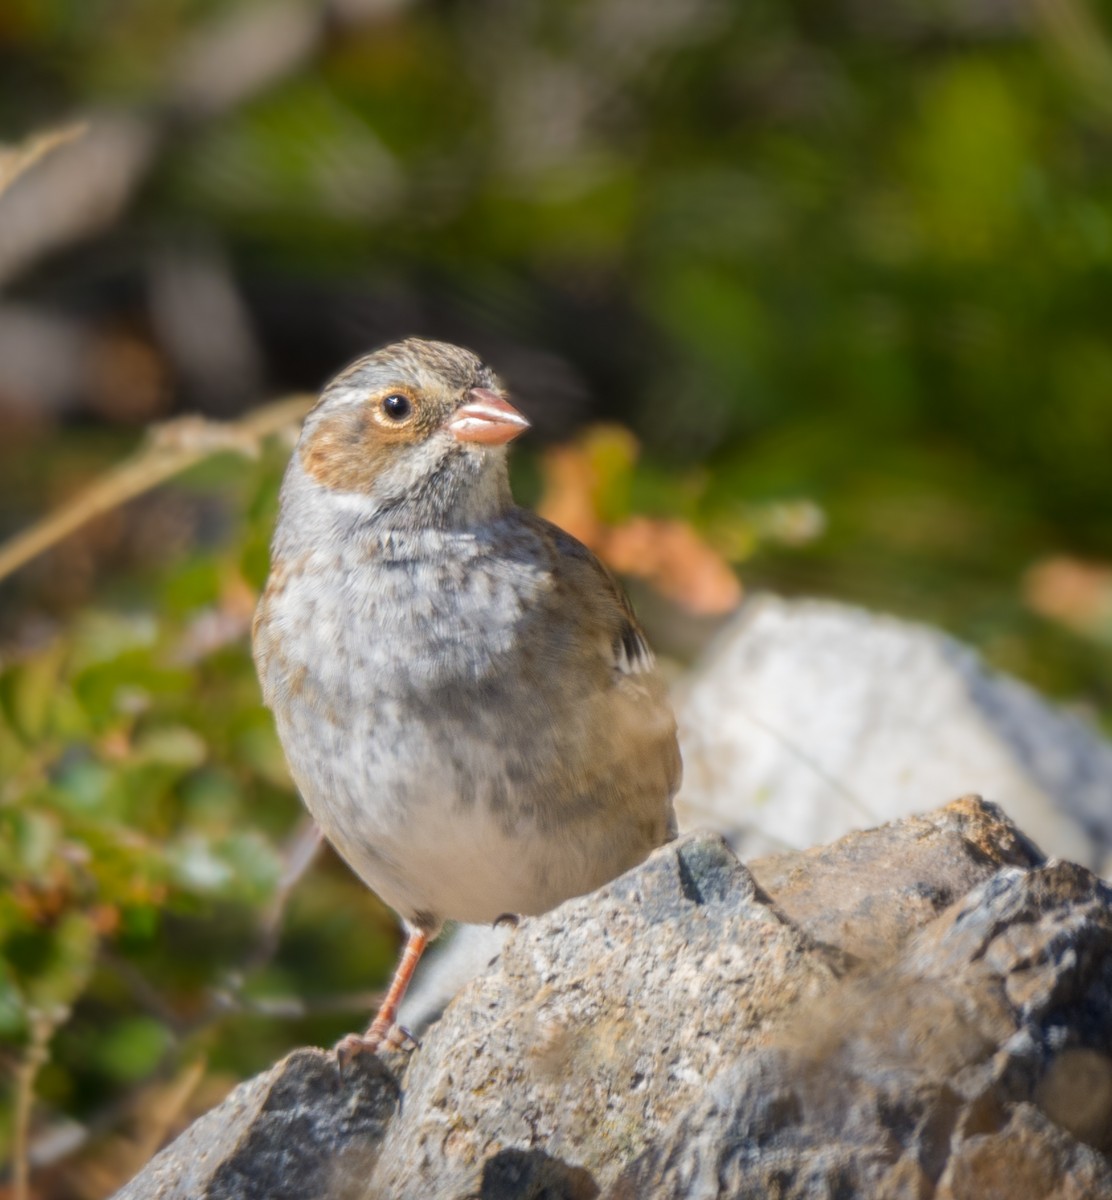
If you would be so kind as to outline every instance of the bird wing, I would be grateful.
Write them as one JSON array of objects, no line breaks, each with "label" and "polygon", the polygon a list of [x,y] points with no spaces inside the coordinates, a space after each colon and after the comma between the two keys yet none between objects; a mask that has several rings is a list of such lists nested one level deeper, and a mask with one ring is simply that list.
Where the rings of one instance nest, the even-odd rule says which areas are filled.
[{"label": "bird wing", "polygon": [[[659,796],[668,836],[675,835],[675,816],[670,802],[683,777],[676,726],[665,682],[656,667],[656,661],[623,588],[596,556],[576,538],[540,517],[523,511],[521,518],[545,547],[545,558],[553,583],[551,602],[543,619],[557,641],[574,645],[583,689],[577,701],[599,733],[595,746],[607,743],[621,751],[623,777],[639,805]],[[661,816],[654,809],[653,820]]]},{"label": "bird wing", "polygon": [[611,668],[621,676],[633,676],[655,672],[656,660],[624,589],[592,551],[573,536],[545,519],[530,513],[528,521],[549,546],[554,573],[575,590],[581,602],[581,612],[584,622],[597,623],[601,632],[606,631]]}]

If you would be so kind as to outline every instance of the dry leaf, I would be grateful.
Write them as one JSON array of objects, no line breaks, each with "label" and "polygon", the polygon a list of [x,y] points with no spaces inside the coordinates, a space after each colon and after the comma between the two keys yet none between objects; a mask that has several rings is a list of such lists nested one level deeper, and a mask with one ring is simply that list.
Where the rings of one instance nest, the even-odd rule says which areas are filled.
[{"label": "dry leaf", "polygon": [[587,456],[577,444],[548,448],[541,461],[544,488],[538,510],[540,515],[568,532],[593,549],[598,549],[601,533],[601,523],[596,513],[594,498],[596,483],[594,470]]},{"label": "dry leaf", "polygon": [[615,426],[599,426],[586,431],[575,443],[549,449],[540,463],[545,486],[538,509],[541,515],[577,537],[618,573],[643,579],[671,601],[698,615],[716,615],[731,611],[741,601],[742,587],[726,559],[687,522],[636,516],[608,525],[601,511],[628,482],[639,450],[635,438],[625,430]]},{"label": "dry leaf", "polygon": [[1056,620],[1083,633],[1109,635],[1112,631],[1112,565],[1085,561],[1067,556],[1053,556],[1037,562],[1026,573],[1022,586],[1024,599],[1029,608],[1043,616]]},{"label": "dry leaf", "polygon": [[696,615],[708,616],[724,614],[735,608],[742,598],[742,587],[731,567],[699,534],[691,525],[684,521],[656,519],[641,516],[633,518],[607,531],[601,549],[602,557],[618,572],[645,580],[664,596]]}]

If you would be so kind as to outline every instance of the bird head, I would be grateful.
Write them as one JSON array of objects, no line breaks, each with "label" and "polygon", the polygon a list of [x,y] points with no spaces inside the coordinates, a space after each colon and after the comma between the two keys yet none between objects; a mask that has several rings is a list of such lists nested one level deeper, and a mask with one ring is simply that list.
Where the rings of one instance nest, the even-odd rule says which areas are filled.
[{"label": "bird head", "polygon": [[396,510],[400,517],[408,508],[433,518],[473,499],[492,498],[495,492],[509,503],[504,461],[506,445],[529,427],[529,422],[507,401],[504,389],[492,371],[473,352],[445,343],[409,338],[358,359],[329,382],[304,425],[297,452],[301,468],[322,490],[365,498],[371,511]]}]

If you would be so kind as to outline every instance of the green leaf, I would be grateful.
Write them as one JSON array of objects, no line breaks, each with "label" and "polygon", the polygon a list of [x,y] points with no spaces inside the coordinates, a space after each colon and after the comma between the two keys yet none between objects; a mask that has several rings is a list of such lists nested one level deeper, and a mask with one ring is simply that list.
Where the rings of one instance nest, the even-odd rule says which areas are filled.
[{"label": "green leaf", "polygon": [[168,858],[172,880],[178,887],[204,895],[222,895],[234,880],[234,870],[231,864],[221,857],[211,840],[198,833],[189,833],[169,849]]},{"label": "green leaf", "polygon": [[132,649],[108,660],[99,662],[80,672],[75,679],[76,692],[96,729],[108,728],[122,717],[133,716],[148,710],[158,697],[161,702],[188,693],[193,685],[193,677],[187,669],[162,666],[153,662],[147,649]]},{"label": "green leaf", "polygon": [[951,259],[986,259],[1010,242],[1019,225],[1026,191],[1024,184],[1030,161],[1029,107],[1022,104],[1000,66],[989,61],[959,60],[944,67],[925,91],[921,126],[909,143],[919,214],[932,252]]},{"label": "green leaf", "polygon": [[219,846],[219,853],[233,870],[239,894],[255,904],[264,901],[272,895],[281,878],[283,867],[282,861],[275,848],[260,834],[252,829],[236,833],[222,841]]},{"label": "green leaf", "polygon": [[83,912],[71,911],[63,915],[51,932],[46,953],[39,970],[26,980],[24,988],[28,1008],[47,1013],[63,1013],[69,1010],[88,982],[98,949],[98,936],[90,917]]},{"label": "green leaf", "polygon": [[13,728],[27,741],[39,739],[45,735],[53,698],[58,687],[65,655],[65,645],[59,640],[46,651],[32,657],[0,676],[0,709]]},{"label": "green leaf", "polygon": [[26,1028],[27,1010],[25,999],[7,964],[0,960],[0,1037],[11,1038],[22,1035]]},{"label": "green leaf", "polygon": [[31,811],[20,811],[12,814],[11,832],[12,844],[19,870],[26,875],[34,877],[46,869],[57,844],[59,831],[57,819],[51,813]]},{"label": "green leaf", "polygon": [[194,768],[204,764],[208,751],[205,741],[193,730],[183,726],[164,726],[143,731],[134,739],[133,748],[136,763],[162,764],[185,768]]},{"label": "green leaf", "polygon": [[86,760],[74,763],[61,772],[56,781],[55,794],[63,807],[72,812],[110,811],[111,807],[107,802],[115,790],[116,772],[108,766],[91,760]]},{"label": "green leaf", "polygon": [[123,1082],[133,1082],[152,1074],[172,1042],[172,1034],[162,1023],[150,1017],[137,1016],[124,1019],[99,1032],[93,1045],[95,1062],[106,1075]]},{"label": "green leaf", "polygon": [[154,647],[158,634],[158,621],[151,612],[133,612],[125,613],[106,610],[86,610],[80,614],[74,630],[77,648],[75,667],[79,671],[97,663],[111,662],[134,651]]}]

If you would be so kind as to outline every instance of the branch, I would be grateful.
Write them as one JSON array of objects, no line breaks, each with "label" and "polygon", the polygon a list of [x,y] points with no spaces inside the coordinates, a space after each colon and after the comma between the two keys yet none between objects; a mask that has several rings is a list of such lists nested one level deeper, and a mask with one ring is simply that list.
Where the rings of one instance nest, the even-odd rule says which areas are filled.
[{"label": "branch", "polygon": [[15,146],[0,146],[0,196],[4,193],[16,180],[38,162],[57,148],[84,135],[87,128],[86,123],[77,123],[32,135]]},{"label": "branch", "polygon": [[193,416],[181,418],[153,427],[145,444],[134,455],[100,477],[93,484],[49,516],[0,545],[0,581],[96,517],[114,509],[214,455],[229,451],[255,457],[264,438],[294,427],[313,402],[313,397],[298,395],[260,407],[236,422],[217,422]]},{"label": "branch", "polygon": [[48,1047],[57,1024],[58,1014],[40,1011],[30,1014],[30,1040],[15,1073],[15,1095],[12,1137],[12,1193],[14,1200],[28,1200],[30,1193],[30,1129],[36,1081],[39,1073],[48,1060]]}]

